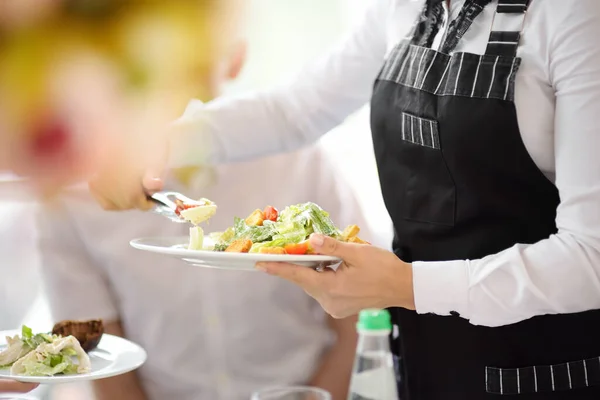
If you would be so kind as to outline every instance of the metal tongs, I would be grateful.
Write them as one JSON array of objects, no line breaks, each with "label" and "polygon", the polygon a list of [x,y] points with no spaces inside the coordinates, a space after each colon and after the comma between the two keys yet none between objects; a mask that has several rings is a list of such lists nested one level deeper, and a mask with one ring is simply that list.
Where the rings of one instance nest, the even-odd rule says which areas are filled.
[{"label": "metal tongs", "polygon": [[189,223],[176,213],[178,206],[175,200],[179,200],[186,204],[197,204],[198,202],[178,192],[170,191],[161,191],[148,196],[149,201],[150,200],[157,204],[152,210],[154,212],[170,219],[171,221],[179,223]]},{"label": "metal tongs", "polygon": [[[154,212],[170,219],[171,221],[179,223],[191,223],[195,225],[207,220],[215,214],[216,210],[216,205],[208,199],[196,200],[191,199],[178,192],[170,191],[161,191],[148,196],[149,200],[153,201],[156,205],[153,210]],[[184,204],[194,206],[188,209],[184,209],[177,213],[178,206],[178,202]]]}]

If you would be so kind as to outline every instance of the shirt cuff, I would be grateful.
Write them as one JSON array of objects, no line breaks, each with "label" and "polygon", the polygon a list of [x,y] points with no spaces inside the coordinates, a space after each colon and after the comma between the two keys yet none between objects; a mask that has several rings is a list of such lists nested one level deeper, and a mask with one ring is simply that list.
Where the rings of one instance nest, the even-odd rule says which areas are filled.
[{"label": "shirt cuff", "polygon": [[177,168],[199,166],[213,163],[214,155],[214,141],[210,130],[208,126],[208,120],[204,110],[204,104],[199,101],[192,101],[182,116],[171,124],[168,141],[169,143],[168,168],[172,169]]},{"label": "shirt cuff", "polygon": [[413,262],[413,288],[414,292],[416,309],[417,313],[422,314],[431,313],[439,315],[458,315],[468,319],[469,315],[469,261],[458,261],[428,262]]}]

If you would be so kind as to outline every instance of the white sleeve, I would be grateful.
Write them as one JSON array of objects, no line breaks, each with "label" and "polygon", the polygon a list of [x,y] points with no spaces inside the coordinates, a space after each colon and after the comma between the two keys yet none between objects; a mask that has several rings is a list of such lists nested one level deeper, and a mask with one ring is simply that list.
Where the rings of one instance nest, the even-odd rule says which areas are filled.
[{"label": "white sleeve", "polygon": [[432,263],[414,263],[414,279],[415,299],[418,312],[446,315],[451,311],[456,311],[474,324],[492,326],[511,324],[537,315],[580,312],[600,308],[600,155],[600,128],[598,122],[600,107],[600,48],[597,43],[600,36],[600,2],[596,0],[574,0],[565,12],[553,38],[549,64],[551,80],[556,93],[555,140],[556,183],[561,198],[556,221],[559,233],[532,245],[517,245],[500,253],[479,260]]},{"label": "white sleeve", "polygon": [[84,244],[79,237],[79,233],[71,220],[71,216],[62,206],[54,207],[42,207],[37,216],[38,226],[38,246],[41,258],[41,264],[46,292],[50,305],[52,316],[55,321],[70,319],[102,319],[106,321],[117,321],[119,317],[116,305],[110,290],[109,284],[100,267],[94,263]]},{"label": "white sleeve", "polygon": [[204,105],[195,101],[175,124],[176,129],[171,133],[169,167],[184,167],[208,162],[213,163],[232,161],[240,161],[280,152],[295,150],[316,141],[321,136],[340,123],[350,114],[368,102],[375,79],[384,61],[386,50],[386,22],[390,0],[371,0],[372,4],[359,25],[345,41],[323,58],[305,67],[289,82],[284,83],[268,91],[218,99]]}]

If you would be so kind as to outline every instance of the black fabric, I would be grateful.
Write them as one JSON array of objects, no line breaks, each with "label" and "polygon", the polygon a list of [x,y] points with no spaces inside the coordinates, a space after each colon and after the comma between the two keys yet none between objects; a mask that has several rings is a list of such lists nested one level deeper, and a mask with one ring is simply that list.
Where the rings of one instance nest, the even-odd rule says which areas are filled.
[{"label": "black fabric", "polygon": [[500,42],[513,43],[517,44],[520,40],[520,32],[512,32],[508,31],[508,32],[493,31],[490,35],[490,42]]},{"label": "black fabric", "polygon": [[[539,170],[529,155],[522,141],[511,93],[520,60],[512,57],[458,53],[450,55],[402,42],[392,53],[375,84],[371,105],[371,129],[384,201],[394,224],[395,234],[393,248],[398,257],[408,262],[477,259],[502,251],[518,243],[532,244],[557,232],[555,221],[559,197],[557,189]],[[391,309],[393,323],[399,327],[399,339],[390,339],[398,364],[401,400],[464,400],[497,399],[503,390],[515,391],[514,385],[518,383],[516,399],[587,400],[600,398],[600,385],[588,378],[596,373],[592,364],[587,367],[588,386],[577,385],[568,390],[569,365],[579,369],[579,361],[600,357],[600,312],[596,310],[583,313],[539,316],[516,324],[493,328],[473,325],[456,314],[452,316],[422,315],[403,309]],[[431,132],[438,142],[426,142],[427,132]],[[527,377],[534,371],[539,372],[536,382]],[[517,372],[525,376],[520,383],[513,377]],[[575,373],[574,378],[581,383],[581,375]]]}]

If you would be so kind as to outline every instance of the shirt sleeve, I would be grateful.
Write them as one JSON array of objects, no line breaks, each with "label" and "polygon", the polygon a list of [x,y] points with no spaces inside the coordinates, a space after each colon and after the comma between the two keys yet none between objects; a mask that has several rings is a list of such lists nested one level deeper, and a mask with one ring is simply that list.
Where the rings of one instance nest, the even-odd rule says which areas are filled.
[{"label": "shirt sleeve", "polygon": [[600,3],[596,0],[575,0],[566,5],[552,36],[549,60],[550,78],[556,93],[555,146],[556,183],[561,198],[556,221],[559,233],[532,245],[519,244],[500,253],[476,260],[441,262],[418,262],[413,264],[415,301],[418,312],[445,315],[454,310],[475,325],[498,326],[518,322],[537,315],[580,312],[600,308],[600,156],[600,132],[598,122],[600,106],[600,48],[597,44],[600,33]]},{"label": "shirt sleeve", "polygon": [[326,56],[302,69],[293,79],[267,91],[219,99],[203,105],[197,101],[193,102],[182,117],[176,121],[170,136],[170,167],[176,168],[201,164],[234,161],[242,161],[279,152],[295,150],[316,141],[322,135],[340,123],[350,114],[368,102],[374,81],[384,61],[386,50],[386,22],[390,0],[371,0],[372,4],[362,20],[348,38]]},{"label": "shirt sleeve", "polygon": [[116,305],[108,283],[100,267],[96,265],[86,250],[85,244],[79,239],[79,233],[71,220],[67,211],[61,206],[49,206],[41,209],[37,216],[38,232],[38,246],[41,258],[41,267],[43,275],[46,294],[54,321],[84,319],[102,319],[106,321],[117,321],[119,317]]}]

